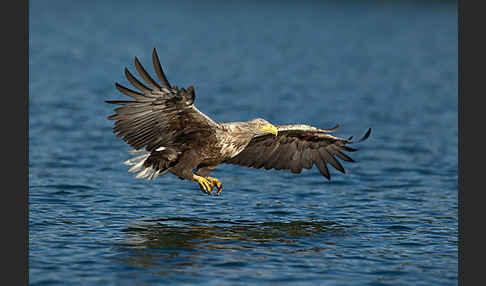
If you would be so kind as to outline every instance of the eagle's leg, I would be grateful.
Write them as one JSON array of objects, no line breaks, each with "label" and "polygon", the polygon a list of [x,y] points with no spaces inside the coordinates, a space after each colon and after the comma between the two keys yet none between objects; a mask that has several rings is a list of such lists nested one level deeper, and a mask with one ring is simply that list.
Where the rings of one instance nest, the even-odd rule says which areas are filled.
[{"label": "eagle's leg", "polygon": [[206,177],[207,180],[211,182],[213,188],[215,185],[217,189],[216,194],[217,195],[219,195],[222,191],[222,183],[216,178],[208,176],[209,177]]},{"label": "eagle's leg", "polygon": [[202,192],[207,194],[209,195],[214,187],[214,185],[211,181],[206,178],[193,174],[193,178],[199,185]]}]

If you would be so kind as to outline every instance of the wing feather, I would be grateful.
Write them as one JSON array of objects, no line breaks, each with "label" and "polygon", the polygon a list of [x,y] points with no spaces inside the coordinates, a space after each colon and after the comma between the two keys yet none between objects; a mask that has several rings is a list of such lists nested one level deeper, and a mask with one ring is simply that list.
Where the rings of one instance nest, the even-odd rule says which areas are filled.
[{"label": "wing feather", "polygon": [[263,165],[266,170],[268,170],[274,168],[275,168],[275,164],[277,163],[278,158],[281,153],[280,151],[279,153],[280,144],[277,144],[276,148],[273,150],[269,158],[265,161]]},{"label": "wing feather", "polygon": [[145,96],[149,95],[151,92],[151,90],[145,85],[132,75],[128,69],[126,68],[123,70],[125,71],[125,75],[129,82],[135,87],[140,90],[144,92]]},{"label": "wing feather", "polygon": [[161,86],[156,83],[152,78],[146,71],[140,63],[137,57],[135,57],[135,66],[138,72],[145,82],[147,82],[152,88],[157,90],[161,90]]},{"label": "wing feather", "polygon": [[163,84],[166,88],[171,88],[171,87],[164,73],[159,60],[155,47],[152,54],[152,58],[154,67],[156,74],[159,79]]},{"label": "wing feather", "polygon": [[154,48],[153,61],[157,76],[162,82],[163,88],[151,77],[135,57],[135,67],[142,78],[152,89],[148,87],[137,79],[125,67],[125,74],[129,82],[142,93],[135,91],[116,83],[115,87],[123,94],[134,99],[130,101],[114,100],[107,103],[121,105],[115,109],[115,113],[107,118],[115,121],[113,131],[133,148],[138,149],[144,148],[148,151],[152,151],[159,147],[174,144],[184,144],[183,135],[204,130],[214,131],[219,125],[197,109],[194,105],[195,94],[192,85],[187,89],[172,88],[164,75]]},{"label": "wing feather", "polygon": [[330,180],[331,177],[328,169],[326,163],[326,161],[322,159],[323,160],[317,160],[316,165],[321,174],[329,180]]},{"label": "wing feather", "polygon": [[339,148],[332,145],[331,145],[329,149],[332,150],[331,154],[335,156],[344,161],[351,162],[355,162],[355,160],[350,157],[339,150]]},{"label": "wing feather", "polygon": [[[265,163],[271,159],[273,154],[276,151],[279,146],[278,142],[276,141],[275,141],[265,149],[255,148],[255,150],[258,154],[259,151],[266,151],[261,153],[263,155],[260,155],[256,162],[256,163],[253,167],[258,169],[264,167]],[[243,149],[246,150],[246,149],[247,148]],[[238,154],[237,157],[239,156]]]},{"label": "wing feather", "polygon": [[298,147],[296,141],[294,141],[289,144],[291,145],[290,154],[289,167],[292,173],[300,173],[302,169],[302,167],[300,163],[301,157],[301,153],[298,149]]},{"label": "wing feather", "polygon": [[329,152],[326,148],[320,148],[319,151],[321,158],[328,162],[336,169],[343,173],[345,173],[345,171],[343,167]]},{"label": "wing feather", "polygon": [[117,90],[124,94],[140,101],[148,101],[151,99],[146,99],[143,94],[140,93],[132,90],[118,83],[115,83],[115,88],[116,86]]},{"label": "wing feather", "polygon": [[313,164],[311,157],[311,149],[309,148],[304,149],[304,150],[302,154],[301,160],[303,168],[307,169],[311,169]]}]

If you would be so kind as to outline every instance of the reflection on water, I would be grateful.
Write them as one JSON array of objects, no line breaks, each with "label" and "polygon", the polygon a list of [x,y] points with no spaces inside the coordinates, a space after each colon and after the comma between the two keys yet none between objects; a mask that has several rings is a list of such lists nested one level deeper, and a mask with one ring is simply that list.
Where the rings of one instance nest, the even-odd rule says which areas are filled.
[{"label": "reflection on water", "polygon": [[[291,282],[296,285],[376,285],[457,285],[458,206],[457,199],[457,11],[455,1],[387,1],[309,1],[231,1],[148,1],[135,5],[130,1],[52,1],[46,6],[43,1],[31,1],[29,49],[29,213],[29,282],[33,285],[280,285]],[[122,164],[130,147],[112,134],[113,123],[106,119],[114,110],[104,99],[126,99],[116,92],[113,83],[129,84],[122,74],[124,66],[135,72],[134,55],[152,72],[151,51],[156,46],[170,81],[181,86],[196,85],[198,108],[217,121],[245,121],[259,116],[278,124],[300,123],[326,127],[339,123],[342,127],[335,135],[347,137],[372,126],[374,134],[356,155],[357,164],[346,164],[346,174],[335,173],[328,183],[315,168],[297,176],[289,172],[255,170],[234,166],[219,166],[214,175],[224,181],[225,189],[221,197],[204,197],[194,185],[170,176],[151,182],[135,180]]]},{"label": "reflection on water", "polygon": [[124,242],[118,245],[127,249],[127,256],[123,260],[130,265],[140,267],[149,267],[167,264],[171,264],[171,272],[175,268],[194,267],[198,268],[204,266],[197,263],[208,263],[207,257],[200,257],[205,255],[205,250],[209,250],[214,252],[219,250],[226,256],[225,263],[229,260],[244,263],[245,259],[241,259],[242,251],[247,252],[271,254],[272,249],[284,247],[284,252],[293,253],[318,252],[326,248],[326,241],[321,241],[320,245],[309,245],[299,242],[299,238],[323,234],[333,236],[344,235],[346,226],[342,226],[333,222],[325,221],[260,222],[215,220],[209,221],[204,219],[180,217],[151,220],[141,220],[125,229],[126,237]]}]

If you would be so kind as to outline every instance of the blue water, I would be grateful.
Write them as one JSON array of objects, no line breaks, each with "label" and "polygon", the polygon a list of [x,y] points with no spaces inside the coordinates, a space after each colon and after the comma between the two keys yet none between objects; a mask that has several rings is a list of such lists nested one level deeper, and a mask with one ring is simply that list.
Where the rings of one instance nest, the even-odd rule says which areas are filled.
[{"label": "blue water", "polygon": [[[457,9],[454,1],[244,1],[167,2],[101,1],[31,1],[30,12],[29,201],[29,277],[31,285],[167,285],[172,284],[233,285],[457,285],[458,249],[457,158],[458,154],[457,97]],[[114,89],[114,82],[129,85],[122,72],[125,65],[134,72],[133,59],[136,55],[152,74],[151,51],[156,47],[170,83],[181,86],[196,85],[196,106],[217,121],[240,121],[262,116],[274,124],[301,123],[327,128],[342,124],[336,136],[360,136],[371,126],[372,136],[357,147],[360,151],[350,154],[358,163],[344,163],[346,175],[331,169],[332,181],[326,181],[315,168],[296,175],[289,172],[256,170],[243,167],[222,165],[212,174],[225,184],[221,197],[203,195],[197,185],[168,175],[151,182],[135,179],[121,163],[129,157],[129,147],[112,133],[112,122],[105,119],[114,109],[103,100],[124,98]]]}]

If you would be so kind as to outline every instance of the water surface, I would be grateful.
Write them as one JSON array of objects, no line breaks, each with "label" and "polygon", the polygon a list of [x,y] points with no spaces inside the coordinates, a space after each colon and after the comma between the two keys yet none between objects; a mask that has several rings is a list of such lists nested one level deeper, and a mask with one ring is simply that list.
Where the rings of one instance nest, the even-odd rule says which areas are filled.
[{"label": "water surface", "polygon": [[[32,1],[30,11],[29,202],[29,277],[31,285],[167,285],[171,284],[238,285],[258,284],[269,285],[457,285],[457,262],[457,19],[455,2],[382,1],[352,1],[254,2],[144,2],[136,5],[131,1],[102,2]],[[202,195],[197,185],[167,175],[150,182],[135,179],[121,163],[129,157],[129,147],[112,133],[112,122],[106,120],[114,108],[103,101],[124,98],[114,89],[114,81],[129,85],[122,72],[125,65],[134,71],[133,59],[136,55],[151,73],[151,50],[155,47],[171,84],[182,86],[196,85],[196,106],[217,121],[239,121],[262,117],[276,124],[301,123],[326,128],[341,124],[336,136],[361,136],[369,126],[374,131],[352,156],[358,163],[344,163],[346,175],[331,169],[332,182],[325,180],[315,168],[296,175],[289,172],[257,170],[234,166],[221,166],[212,174],[225,184],[221,197]]]}]

